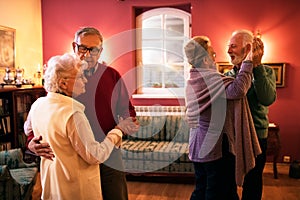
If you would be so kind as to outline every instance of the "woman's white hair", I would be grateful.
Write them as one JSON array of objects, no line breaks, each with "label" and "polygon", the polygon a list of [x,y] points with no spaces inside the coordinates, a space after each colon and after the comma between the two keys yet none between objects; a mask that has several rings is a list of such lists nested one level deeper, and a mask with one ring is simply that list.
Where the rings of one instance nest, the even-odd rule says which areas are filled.
[{"label": "woman's white hair", "polygon": [[72,70],[76,69],[80,71],[86,69],[88,64],[84,61],[79,59],[75,54],[65,53],[66,54],[54,56],[50,58],[47,64],[47,68],[44,75],[44,87],[47,92],[57,92],[59,91],[59,87],[58,83],[60,79],[63,75],[66,76]]}]

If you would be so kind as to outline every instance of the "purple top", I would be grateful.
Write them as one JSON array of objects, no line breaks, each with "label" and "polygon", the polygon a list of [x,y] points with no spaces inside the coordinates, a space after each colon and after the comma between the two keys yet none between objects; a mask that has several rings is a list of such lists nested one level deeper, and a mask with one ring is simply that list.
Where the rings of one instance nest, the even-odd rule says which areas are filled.
[{"label": "purple top", "polygon": [[[190,69],[190,77],[187,83],[186,96],[187,114],[188,122],[190,126],[189,149],[189,157],[192,162],[206,162],[216,160],[222,157],[222,131],[224,126],[226,126],[225,121],[227,105],[227,100],[231,100],[243,98],[246,94],[251,84],[253,67],[251,62],[243,62],[239,75],[234,79],[228,80],[228,78],[212,69],[194,68]],[[230,82],[225,88],[224,83],[225,79]]]}]

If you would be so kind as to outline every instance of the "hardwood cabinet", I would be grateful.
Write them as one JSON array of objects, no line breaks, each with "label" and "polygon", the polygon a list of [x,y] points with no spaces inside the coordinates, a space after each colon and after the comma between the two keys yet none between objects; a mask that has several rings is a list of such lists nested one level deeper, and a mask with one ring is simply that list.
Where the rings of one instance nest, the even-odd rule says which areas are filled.
[{"label": "hardwood cabinet", "polygon": [[0,91],[0,148],[3,149],[20,148],[25,149],[26,137],[24,133],[23,126],[26,119],[31,106],[34,101],[38,98],[47,95],[43,87],[30,87],[24,88],[16,88],[12,87],[8,88],[1,88]]}]

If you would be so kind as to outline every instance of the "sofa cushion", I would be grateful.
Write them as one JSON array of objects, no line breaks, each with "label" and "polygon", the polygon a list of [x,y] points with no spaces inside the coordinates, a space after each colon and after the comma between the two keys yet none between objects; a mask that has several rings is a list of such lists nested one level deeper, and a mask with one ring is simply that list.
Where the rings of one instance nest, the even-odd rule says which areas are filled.
[{"label": "sofa cushion", "polygon": [[189,127],[186,118],[186,108],[183,106],[135,106],[137,117],[140,124],[140,128],[138,132],[123,138],[122,149],[122,154],[125,166],[127,172],[137,173],[154,171],[172,173],[170,172],[185,173],[193,173],[193,165],[188,156],[189,132]]},{"label": "sofa cushion", "polygon": [[6,179],[10,177],[9,171],[7,165],[0,165],[0,181]]},{"label": "sofa cushion", "polygon": [[155,115],[150,115],[148,116],[137,116],[137,120],[138,120],[140,124],[140,128],[138,132],[129,136],[127,136],[128,139],[133,140],[138,140],[159,141],[169,141],[176,140],[176,142],[188,142],[188,136],[189,128],[184,115],[163,115],[159,116]]},{"label": "sofa cushion", "polygon": [[37,165],[35,163],[29,164],[28,164],[23,161],[23,154],[21,149],[19,148],[17,149],[13,149],[5,151],[1,151],[0,154],[0,165],[7,165],[9,169],[15,169],[17,168],[32,167]]},{"label": "sofa cushion", "polygon": [[[35,184],[38,172],[38,168],[36,167],[32,167],[30,168],[24,168],[14,169],[10,170],[11,175],[16,182],[19,186],[20,187],[20,191],[21,197],[25,197],[25,196],[28,192],[31,194],[33,187]],[[29,191],[30,189],[31,191]]]},{"label": "sofa cushion", "polygon": [[7,165],[0,165],[0,199],[14,199],[13,196],[14,191],[13,190],[13,178],[12,180]]}]

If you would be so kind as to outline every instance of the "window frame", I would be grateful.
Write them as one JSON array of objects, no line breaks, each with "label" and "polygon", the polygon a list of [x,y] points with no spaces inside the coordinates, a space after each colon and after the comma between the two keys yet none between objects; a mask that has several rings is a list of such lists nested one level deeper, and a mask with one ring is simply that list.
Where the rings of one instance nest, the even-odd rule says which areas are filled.
[{"label": "window frame", "polygon": [[[184,87],[176,88],[163,88],[143,87],[143,70],[142,68],[143,64],[142,59],[143,61],[142,54],[142,24],[143,20],[156,16],[161,16],[163,22],[165,20],[165,16],[167,15],[175,16],[183,20],[184,32],[183,36],[177,40],[183,40],[183,44],[190,38],[191,34],[191,15],[190,13],[177,8],[162,7],[164,8],[158,8],[152,9],[142,13],[136,17],[136,30],[137,28],[136,37],[136,46],[137,44],[136,53],[137,77],[137,95],[134,95],[134,97],[141,96],[147,98],[147,97],[156,98],[176,98],[181,97],[183,98],[185,94],[185,90],[186,82],[184,81]],[[186,81],[188,74],[188,68],[189,66],[184,57],[182,62],[178,63],[183,65],[183,69],[184,73],[183,76]],[[169,40],[175,38],[169,37],[164,37],[164,43]],[[161,63],[156,63],[164,65],[168,64],[165,61]],[[164,23],[163,25],[164,29],[165,27]]]}]

